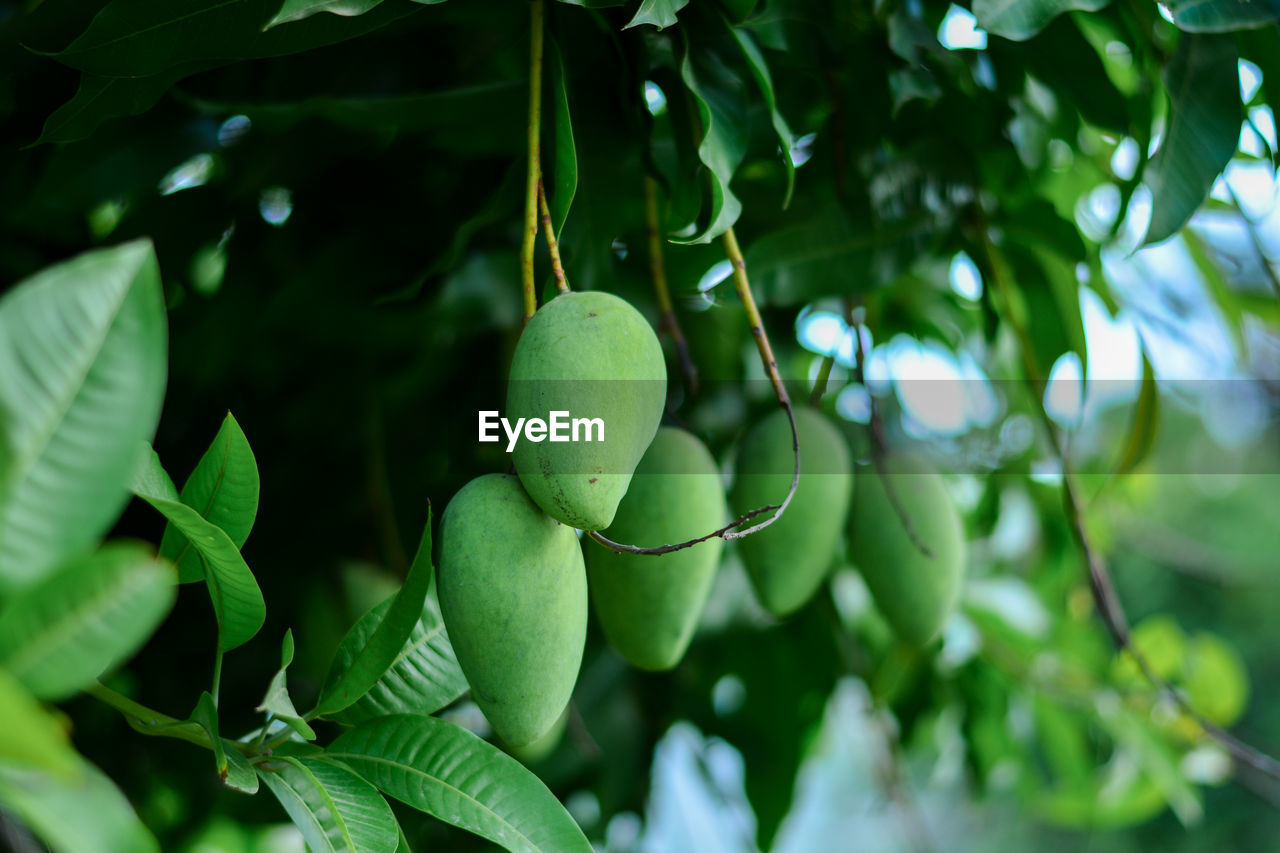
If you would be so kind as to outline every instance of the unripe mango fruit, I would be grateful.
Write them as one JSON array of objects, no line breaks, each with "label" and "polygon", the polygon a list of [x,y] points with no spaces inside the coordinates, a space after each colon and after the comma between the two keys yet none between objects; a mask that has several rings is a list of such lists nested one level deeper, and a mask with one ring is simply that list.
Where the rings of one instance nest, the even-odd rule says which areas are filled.
[{"label": "unripe mango fruit", "polygon": [[503,744],[508,753],[527,766],[537,764],[551,755],[564,739],[570,709],[567,706],[547,732],[532,742],[521,746],[515,746],[505,743]]},{"label": "unripe mango fruit", "polygon": [[557,296],[540,308],[527,324],[516,347],[509,376],[506,417],[514,424],[517,418],[547,418],[552,411],[568,412],[571,418],[600,418],[603,422],[604,441],[584,441],[585,429],[577,440],[564,442],[519,440],[512,457],[522,483],[532,498],[547,514],[568,525],[586,530],[599,530],[609,526],[636,467],[658,428],[665,404],[667,375],[662,350],[652,329],[642,315],[621,298],[602,292],[577,292]]},{"label": "unripe mango fruit", "polygon": [[574,530],[545,515],[530,499],[515,476],[492,474],[473,479],[455,495],[442,516],[438,579],[441,610],[457,659],[472,689],[472,696],[501,739],[515,746],[529,744],[549,731],[569,702],[582,659],[587,624],[587,586],[581,548]]},{"label": "unripe mango fruit", "polygon": [[[825,416],[807,407],[794,410],[801,451],[801,471],[797,491],[782,517],[766,528],[739,540],[739,549],[759,602],[774,615],[782,617],[796,610],[809,600],[828,573],[846,519],[853,487],[852,460],[846,438]],[[742,441],[737,458],[737,471],[730,499],[734,512],[741,514],[761,506],[782,503],[792,482],[794,466],[792,434],[785,410],[778,409],[751,428]]]},{"label": "unripe mango fruit", "polygon": [[[927,463],[913,456],[889,454],[882,460],[887,478],[882,477],[874,467],[860,476],[849,520],[850,556],[863,576],[877,606],[901,640],[918,646],[926,644],[938,634],[957,602],[967,562],[967,551],[962,521],[939,474]],[[895,507],[884,487],[886,478],[902,512]],[[914,542],[901,515],[910,520]],[[930,553],[926,554],[920,547],[921,543]]]},{"label": "unripe mango fruit", "polygon": [[[668,670],[679,662],[688,646],[707,599],[725,542],[717,537],[662,556],[621,554],[593,542],[585,546],[591,599],[608,641],[632,664],[646,670]],[[605,535],[613,541],[644,547],[678,543],[705,535],[725,524],[726,502],[716,463],[703,443],[685,430],[662,427],[637,467],[628,491]]]}]

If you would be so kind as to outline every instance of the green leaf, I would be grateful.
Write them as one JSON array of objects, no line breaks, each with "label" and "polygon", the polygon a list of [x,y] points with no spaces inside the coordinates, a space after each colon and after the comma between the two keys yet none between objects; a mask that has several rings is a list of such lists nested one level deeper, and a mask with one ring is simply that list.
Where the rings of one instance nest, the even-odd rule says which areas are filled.
[{"label": "green leaf", "polygon": [[1108,74],[1101,58],[1082,33],[1075,20],[1070,15],[1056,20],[1030,41],[1007,45],[1025,64],[1028,70],[1043,83],[1047,85],[1067,108],[1078,110],[1085,119],[1100,127],[1127,134],[1134,119],[1129,105]]},{"label": "green leaf", "polygon": [[1153,369],[1144,345],[1142,349],[1142,376],[1137,400],[1132,413],[1126,443],[1114,470],[1116,475],[1124,475],[1134,470],[1149,453],[1154,443],[1158,425],[1159,393]]},{"label": "green leaf", "polygon": [[688,4],[688,0],[643,0],[635,14],[622,29],[627,29],[646,24],[651,25],[660,30],[673,25],[677,23],[677,13]]},{"label": "green leaf", "polygon": [[259,775],[284,808],[314,853],[395,853],[399,843],[399,830],[391,809],[376,789],[350,769],[338,763],[320,758],[286,756],[275,760],[282,766],[277,770],[258,769]]},{"label": "green leaf", "polygon": [[[280,10],[268,23],[264,29],[268,29],[282,24],[300,20],[319,13],[328,13],[339,16],[351,17],[361,15],[380,5],[384,0],[286,0]],[[444,0],[412,0],[423,5],[429,5],[444,2]]]},{"label": "green leaf", "polygon": [[50,268],[21,283],[0,300],[0,416],[8,446],[0,464],[0,597],[38,580],[66,558],[92,548],[127,503],[129,477],[136,463],[139,443],[153,436],[158,421],[166,376],[167,329],[158,267],[150,242],[143,240],[85,254]]},{"label": "green leaf", "polygon": [[63,778],[74,778],[77,774],[81,761],[71,744],[66,731],[53,716],[43,709],[33,695],[7,670],[0,668],[0,720],[4,720],[4,725],[0,727],[0,764],[39,770]]},{"label": "green leaf", "polygon": [[238,60],[287,55],[354,38],[410,14],[415,7],[410,4],[373,4],[367,13],[354,18],[335,15],[316,15],[286,28],[266,28],[280,10],[280,0],[111,0],[94,16],[88,27],[61,52],[50,54],[54,59],[78,70],[106,76],[138,77],[176,71],[183,76]]},{"label": "green leaf", "polygon": [[[399,713],[432,713],[446,706],[466,692],[469,686],[457,661],[434,597],[428,595],[420,618],[396,658],[369,691],[347,709],[330,716],[340,722],[354,724],[378,716]],[[346,671],[382,621],[394,597],[369,610],[351,629],[343,639],[333,661],[327,683]]]},{"label": "green leaf", "polygon": [[1147,168],[1144,179],[1152,191],[1152,217],[1144,244],[1157,243],[1173,235],[1184,225],[1207,197],[1214,182],[1236,151],[1242,123],[1236,46],[1229,36],[1187,34],[1181,38],[1176,52],[1164,71],[1165,84],[1171,98],[1170,110],[1162,142]]},{"label": "green leaf", "polygon": [[[245,435],[232,415],[228,413],[212,443],[185,484],[179,497],[181,502],[194,509],[207,521],[221,528],[237,548],[242,547],[252,528],[257,512],[260,487],[259,474],[255,458]],[[198,549],[194,549],[175,524],[166,525],[160,548],[161,555],[174,561],[178,567],[180,583],[202,580],[205,574]]]},{"label": "green leaf", "polygon": [[215,760],[215,769],[220,780],[229,788],[249,794],[257,793],[259,785],[257,776],[251,764],[238,750],[235,745],[221,737],[219,733],[219,720],[216,702],[208,691],[204,691],[190,717],[190,721],[197,724],[208,734]]},{"label": "green leaf", "polygon": [[0,614],[0,663],[40,698],[56,701],[70,696],[134,654],[169,613],[177,594],[173,566],[156,558],[147,544],[121,541],[109,543],[92,555],[71,561],[39,583],[14,596]]},{"label": "green leaf", "polygon": [[428,516],[417,551],[404,584],[389,606],[386,615],[347,667],[325,687],[317,706],[316,715],[330,715],[347,708],[367,693],[396,661],[422,615],[425,601],[431,586],[434,573],[431,561],[431,512],[428,508]]},{"label": "green leaf", "polygon": [[1168,6],[1173,15],[1174,23],[1181,29],[1188,32],[1211,33],[1223,33],[1244,29],[1260,27],[1280,19],[1280,0],[1170,0]]},{"label": "green leaf", "polygon": [[256,710],[271,714],[293,728],[300,736],[309,741],[315,740],[316,736],[314,732],[302,716],[298,714],[287,689],[286,674],[294,656],[294,643],[291,630],[287,630],[282,645],[281,666],[271,681],[266,696]]},{"label": "green leaf", "polygon": [[158,510],[194,545],[204,559],[208,571],[205,577],[219,625],[219,649],[224,652],[236,648],[255,636],[265,620],[265,604],[258,584],[235,544],[221,528],[204,519],[196,510],[180,502],[170,479],[164,470],[156,453],[149,446],[136,472],[133,484],[134,493]]},{"label": "green leaf", "polygon": [[590,853],[592,848],[577,825],[543,783],[517,761],[461,727],[424,715],[397,715],[374,719],[340,736],[327,751],[330,757],[343,761],[385,793],[409,805],[490,840],[515,853]]},{"label": "green leaf", "polygon": [[577,155],[569,104],[563,55],[554,38],[548,38],[547,62],[551,84],[551,104],[553,116],[554,140],[552,148],[554,155],[554,182],[547,186],[549,208],[554,232],[558,235],[562,230],[577,189],[578,179]]},{"label": "green leaf", "polygon": [[730,31],[741,48],[766,105],[770,111],[771,122],[778,139],[782,158],[785,166],[787,178],[787,186],[782,206],[785,210],[789,206],[794,189],[795,167],[791,152],[794,143],[792,134],[788,125],[778,108],[772,78],[762,52],[755,42],[752,34],[744,28],[730,27]]},{"label": "green leaf", "polygon": [[675,243],[706,243],[720,236],[736,223],[742,209],[741,203],[730,189],[730,183],[736,170],[745,156],[749,131],[741,98],[741,84],[718,58],[709,52],[693,47],[687,38],[680,63],[680,76],[691,97],[696,118],[695,132],[699,160],[705,167],[710,190],[709,222],[693,236],[672,238]]},{"label": "green leaf", "polygon": [[14,814],[29,827],[56,853],[159,853],[159,844],[134,811],[128,800],[109,778],[88,762],[82,762],[80,771],[74,779],[66,780],[36,771],[24,770],[0,763],[0,805]]},{"label": "green leaf", "polygon": [[992,34],[1017,41],[1029,39],[1046,26],[1052,19],[1061,14],[1072,10],[1097,11],[1106,6],[1109,0],[974,0],[972,10],[979,27]]},{"label": "green leaf", "polygon": [[113,118],[137,115],[152,108],[170,87],[186,72],[143,77],[110,77],[88,73],[82,74],[77,93],[47,118],[40,136],[33,144],[72,142],[87,138],[105,121]]}]

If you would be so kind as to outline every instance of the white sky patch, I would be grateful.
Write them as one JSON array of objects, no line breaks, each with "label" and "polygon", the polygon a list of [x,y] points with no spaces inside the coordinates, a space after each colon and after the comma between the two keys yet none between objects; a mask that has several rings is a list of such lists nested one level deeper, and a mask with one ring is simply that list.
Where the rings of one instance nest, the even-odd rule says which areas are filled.
[{"label": "white sky patch", "polygon": [[921,342],[905,335],[897,335],[889,344],[890,367],[896,392],[906,416],[931,432],[946,435],[959,435],[969,427],[965,397],[966,385],[954,356],[938,343],[931,341]]},{"label": "white sky patch", "polygon": [[725,280],[732,274],[733,268],[732,263],[726,259],[718,262],[708,269],[698,282],[697,289],[701,292],[707,292]]},{"label": "white sky patch", "polygon": [[163,177],[158,186],[160,194],[166,196],[183,190],[202,186],[212,177],[214,169],[214,160],[211,154],[202,153],[194,156],[180,164]]},{"label": "white sky patch", "polygon": [[1126,137],[1119,142],[1114,151],[1110,162],[1110,166],[1113,173],[1119,180],[1126,181],[1131,180],[1136,171],[1138,161],[1139,149],[1136,141],[1131,137]]},{"label": "white sky patch", "polygon": [[1234,160],[1228,164],[1224,174],[1224,178],[1239,200],[1243,212],[1251,219],[1259,219],[1268,215],[1276,204],[1277,198],[1277,188],[1275,174],[1269,161],[1256,161]]},{"label": "white sky patch", "polygon": [[870,396],[862,385],[855,383],[851,383],[842,389],[837,397],[835,406],[837,414],[844,419],[861,424],[869,424],[871,414],[871,400]]},{"label": "white sky patch", "polygon": [[1068,428],[1073,428],[1079,425],[1083,412],[1084,385],[1080,361],[1077,353],[1069,352],[1061,355],[1053,365],[1044,394],[1044,406],[1048,415],[1059,425]]},{"label": "white sky patch", "polygon": [[1277,138],[1277,128],[1273,112],[1270,107],[1265,105],[1251,108],[1248,112],[1254,126],[1273,151],[1280,146],[1280,142]]},{"label": "white sky patch", "polygon": [[1169,23],[1174,23],[1174,17],[1168,6],[1163,3],[1158,3],[1157,6],[1160,16]]},{"label": "white sky patch", "polygon": [[813,151],[813,145],[816,139],[817,133],[810,133],[794,139],[790,148],[790,153],[794,166],[798,168],[806,163],[812,157]]},{"label": "white sky patch", "polygon": [[959,252],[952,259],[949,271],[949,278],[951,289],[958,295],[975,303],[981,299],[983,292],[983,284],[980,273],[971,258],[964,252]]},{"label": "white sky patch", "polygon": [[657,116],[662,114],[666,110],[667,102],[666,97],[661,88],[651,81],[646,81],[644,85],[644,94],[647,108],[652,115]]},{"label": "white sky patch", "polygon": [[1263,79],[1263,74],[1257,65],[1246,59],[1239,59],[1238,63],[1241,97],[1243,103],[1249,103],[1262,85]]},{"label": "white sky patch", "polygon": [[938,37],[941,44],[949,50],[969,49],[985,49],[987,45],[987,33],[976,26],[976,19],[972,13],[953,4],[948,10],[939,28]]},{"label": "white sky patch", "polygon": [[837,314],[827,311],[813,311],[798,317],[798,339],[801,345],[810,351],[824,356],[832,353],[841,343],[841,339],[846,336],[848,328],[843,319]]},{"label": "white sky patch", "polygon": [[279,227],[284,225],[290,217],[293,211],[293,204],[290,191],[283,187],[270,187],[262,191],[259,203],[260,214],[265,221],[272,225]]}]

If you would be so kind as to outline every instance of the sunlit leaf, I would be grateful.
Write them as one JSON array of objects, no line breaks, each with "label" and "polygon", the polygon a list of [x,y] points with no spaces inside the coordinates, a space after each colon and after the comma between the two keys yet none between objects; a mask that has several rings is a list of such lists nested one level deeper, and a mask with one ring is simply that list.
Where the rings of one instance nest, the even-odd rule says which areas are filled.
[{"label": "sunlit leaf", "polygon": [[1176,233],[1206,199],[1213,184],[1236,150],[1241,128],[1241,107],[1235,42],[1228,36],[1187,34],[1180,39],[1177,51],[1165,69],[1164,79],[1170,98],[1170,111],[1162,141],[1147,168],[1144,179],[1152,191],[1152,216],[1144,244],[1158,243]]},{"label": "sunlit leaf", "polygon": [[259,786],[257,776],[251,764],[237,749],[234,745],[220,736],[218,711],[214,698],[208,691],[204,690],[190,719],[199,726],[208,734],[215,761],[215,769],[220,780],[229,788],[249,794],[255,794]]},{"label": "sunlit leaf", "polygon": [[21,769],[0,762],[0,804],[29,827],[56,853],[159,853],[160,848],[155,838],[138,817],[126,797],[107,776],[91,764],[82,761],[74,779],[64,779],[37,771]]},{"label": "sunlit leaf", "polygon": [[642,0],[634,16],[623,28],[626,29],[647,24],[655,27],[660,30],[674,25],[677,21],[677,13],[687,5],[690,0]]},{"label": "sunlit leaf", "polygon": [[42,771],[63,778],[72,778],[79,772],[80,762],[66,731],[52,715],[43,709],[27,688],[5,669],[0,667],[0,720],[6,721],[0,728],[0,764]]},{"label": "sunlit leaf", "polygon": [[[428,596],[420,618],[398,655],[369,691],[351,706],[333,716],[337,721],[353,724],[378,716],[397,713],[432,713],[446,706],[467,691],[468,685],[455,656],[434,596]],[[344,637],[334,659],[329,678],[334,678],[347,669],[382,621],[392,603],[391,598],[367,612]]]},{"label": "sunlit leaf", "polygon": [[1106,6],[1109,0],[974,0],[972,10],[979,27],[992,34],[1019,41],[1030,38],[1040,31],[1056,16],[1073,10],[1096,11]]},{"label": "sunlit leaf", "polygon": [[385,615],[345,669],[327,683],[316,708],[316,715],[332,714],[347,708],[367,693],[396,661],[419,622],[434,574],[431,561],[432,533],[430,508],[419,545],[404,585],[388,607]]},{"label": "sunlit leaf", "polygon": [[157,560],[149,546],[140,543],[122,541],[110,543],[92,555],[72,561],[9,600],[0,612],[0,663],[40,698],[55,700],[67,698],[131,656],[143,644],[172,608],[176,595],[174,569],[167,561]]},{"label": "sunlit leaf", "polygon": [[255,635],[265,620],[265,604],[258,584],[235,544],[221,528],[204,519],[198,512],[180,501],[172,482],[154,451],[148,448],[134,475],[133,492],[163,514],[194,546],[203,558],[207,569],[205,577],[218,621],[220,651],[227,651],[242,645]]},{"label": "sunlit leaf", "polygon": [[288,691],[286,680],[287,670],[294,658],[294,643],[291,629],[285,635],[282,645],[281,665],[271,682],[265,697],[258,707],[258,711],[268,713],[287,724],[306,740],[314,740],[316,735],[304,718],[297,712]]},{"label": "sunlit leaf", "polygon": [[279,801],[314,853],[395,853],[401,835],[390,807],[374,787],[350,769],[336,762],[317,757],[281,757],[278,769],[259,768],[259,775]]},{"label": "sunlit leaf", "polygon": [[[179,496],[181,502],[196,510],[202,518],[223,530],[237,548],[242,547],[252,528],[257,513],[260,485],[256,461],[245,435],[232,415],[228,413],[212,443],[185,484]],[[204,571],[198,547],[193,548],[174,523],[166,526],[159,553],[178,565],[180,582],[186,583],[204,579]]]},{"label": "sunlit leaf", "polygon": [[783,208],[788,207],[794,190],[795,168],[791,151],[794,141],[790,128],[779,110],[771,75],[763,54],[749,31],[736,27],[730,27],[730,31],[741,48],[761,93],[762,98],[770,113],[771,122],[778,139],[781,155],[786,171],[786,190],[782,204]]},{"label": "sunlit leaf", "polygon": [[580,829],[545,785],[519,762],[464,729],[432,717],[420,715],[397,715],[373,719],[338,737],[326,753],[348,765],[384,793],[441,820],[467,830],[518,853],[590,853],[591,847]]},{"label": "sunlit leaf", "polygon": [[1138,397],[1131,416],[1126,443],[1114,470],[1117,475],[1123,475],[1132,471],[1146,458],[1154,444],[1159,422],[1159,390],[1152,365],[1144,347],[1142,351],[1142,374]]},{"label": "sunlit leaf", "polygon": [[1280,19],[1280,0],[1170,0],[1167,4],[1177,26],[1185,32],[1222,33],[1263,26]]},{"label": "sunlit leaf", "polygon": [[[286,23],[301,20],[315,14],[324,13],[348,17],[361,15],[381,4],[384,0],[286,0],[280,10],[268,23],[265,28],[267,29]],[[444,0],[412,0],[423,5],[429,5],[444,2]]]},{"label": "sunlit leaf", "polygon": [[138,457],[139,443],[155,434],[166,378],[167,329],[158,266],[150,243],[144,240],[86,254],[48,269],[23,282],[0,299],[0,416],[7,444],[0,469],[0,596],[41,578],[65,558],[91,548],[121,512],[127,500],[129,478]]}]

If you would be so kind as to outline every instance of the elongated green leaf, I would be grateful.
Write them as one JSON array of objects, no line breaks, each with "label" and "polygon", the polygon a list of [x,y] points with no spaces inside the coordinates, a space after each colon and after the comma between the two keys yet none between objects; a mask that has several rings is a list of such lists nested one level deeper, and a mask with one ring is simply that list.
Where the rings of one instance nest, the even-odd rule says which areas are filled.
[{"label": "elongated green leaf", "polygon": [[[354,724],[378,716],[400,713],[432,713],[446,706],[467,691],[468,685],[455,656],[434,596],[428,596],[421,615],[410,636],[393,662],[368,692],[352,705],[332,717],[340,722]],[[389,599],[365,614],[345,636],[335,657],[328,680],[346,671],[383,619],[393,600]]]},{"label": "elongated green leaf", "polygon": [[785,210],[789,206],[794,189],[795,167],[791,152],[794,142],[789,126],[779,110],[773,84],[772,78],[763,54],[750,32],[743,28],[730,26],[730,30],[741,49],[770,113],[771,122],[778,139],[780,150],[787,176],[786,189],[782,206]]},{"label": "elongated green leaf", "polygon": [[642,0],[634,16],[622,29],[626,29],[647,24],[655,27],[660,30],[674,25],[677,21],[677,13],[688,4],[688,0]]},{"label": "elongated green leaf", "polygon": [[1126,444],[1115,468],[1116,475],[1124,475],[1135,469],[1147,455],[1154,443],[1158,425],[1158,414],[1159,394],[1153,368],[1144,347],[1142,351],[1142,377],[1138,397],[1132,413]]},{"label": "elongated green leaf", "polygon": [[4,720],[4,725],[0,727],[0,764],[38,770],[63,778],[74,778],[78,772],[80,760],[69,740],[67,733],[49,713],[43,709],[33,695],[7,670],[0,668],[0,720]]},{"label": "elongated green leaf", "polygon": [[63,779],[37,771],[20,769],[0,763],[0,805],[12,812],[38,835],[56,853],[158,853],[160,846],[114,783],[92,764],[82,761],[74,779]]},{"label": "elongated green leaf", "polygon": [[221,781],[230,788],[250,794],[256,793],[259,785],[257,776],[252,766],[238,751],[234,746],[219,735],[219,719],[217,706],[213,696],[204,690],[189,720],[198,725],[208,734],[214,756],[216,773]]},{"label": "elongated green leaf", "polygon": [[134,493],[162,513],[195,547],[204,559],[207,568],[206,579],[219,625],[219,647],[221,651],[231,650],[246,642],[256,634],[265,620],[265,604],[258,584],[235,544],[221,528],[204,519],[198,512],[180,501],[171,481],[153,450],[148,448],[135,474],[133,485]]},{"label": "elongated green leaf", "polygon": [[974,0],[972,10],[979,26],[992,34],[1019,41],[1029,39],[1046,26],[1052,19],[1061,14],[1072,10],[1095,11],[1106,6],[1109,0]]},{"label": "elongated green leaf", "polygon": [[94,554],[70,562],[40,582],[12,598],[0,614],[0,663],[40,698],[56,700],[70,696],[131,656],[147,639],[171,609],[177,594],[173,566],[157,559],[145,543],[112,542]]},{"label": "elongated green leaf", "polygon": [[587,853],[592,849],[577,825],[543,783],[516,760],[462,728],[432,717],[420,715],[398,715],[374,719],[340,736],[326,753],[332,758],[343,761],[385,793],[409,805],[490,840],[515,853]]},{"label": "elongated green leaf", "polygon": [[145,76],[174,71],[190,74],[238,60],[291,54],[357,37],[413,12],[413,4],[371,4],[366,13],[353,18],[334,15],[315,15],[286,28],[265,29],[280,10],[280,0],[110,0],[92,20],[86,30],[52,58],[76,69],[106,76]]},{"label": "elongated green leaf", "polygon": [[[349,17],[362,15],[381,4],[384,0],[286,0],[279,12],[267,23],[265,30],[282,24],[302,20],[316,14],[323,13]],[[445,1],[443,0],[412,0],[423,5],[431,5]]]},{"label": "elongated green leaf", "polygon": [[1171,102],[1163,140],[1147,168],[1144,178],[1153,193],[1151,222],[1145,240],[1146,244],[1160,242],[1178,232],[1207,197],[1214,182],[1236,151],[1242,121],[1235,42],[1228,35],[1187,35],[1181,38],[1176,53],[1165,69],[1164,78]]},{"label": "elongated green leaf", "polygon": [[548,205],[551,215],[553,229],[558,235],[562,229],[577,189],[578,179],[577,155],[569,104],[563,55],[554,38],[549,38],[547,55],[551,85],[551,103],[554,120],[554,183],[547,188],[550,195]]},{"label": "elongated green leaf", "polygon": [[1206,33],[1223,33],[1244,29],[1260,27],[1280,19],[1280,0],[1181,0],[1171,0],[1168,4],[1176,25],[1184,31]]},{"label": "elongated green leaf", "polygon": [[305,720],[296,710],[288,691],[286,682],[287,670],[294,657],[294,643],[291,630],[288,630],[283,640],[281,665],[269,686],[266,696],[256,710],[263,712],[270,713],[288,725],[309,742],[317,736]]},{"label": "elongated green leaf", "polygon": [[391,809],[378,791],[355,772],[337,762],[316,758],[288,756],[280,759],[280,770],[270,771],[260,768],[259,775],[284,808],[314,853],[394,853],[399,843],[399,830]]},{"label": "elongated green leaf", "polygon": [[[242,547],[252,529],[258,506],[260,483],[256,461],[245,435],[232,415],[228,413],[212,443],[183,487],[179,497],[181,502],[194,509],[207,521],[221,528],[237,548]],[[185,583],[203,579],[205,575],[200,553],[174,524],[170,523],[166,527],[159,554],[174,561],[178,567],[180,582]]]},{"label": "elongated green leaf", "polygon": [[387,609],[387,613],[346,668],[326,685],[316,709],[317,715],[330,715],[347,708],[370,690],[397,659],[420,619],[434,574],[431,559],[432,536],[431,531],[431,512],[428,508],[428,516],[419,545],[405,582]]},{"label": "elongated green leaf", "polygon": [[176,81],[186,75],[173,73],[144,77],[110,77],[87,73],[82,75],[76,94],[47,118],[40,136],[34,144],[77,141],[89,137],[104,121],[113,118],[137,115],[151,108]]},{"label": "elongated green leaf", "polygon": [[699,232],[689,237],[674,238],[672,242],[689,243],[706,243],[720,236],[737,222],[743,205],[730,189],[730,183],[746,152],[749,129],[746,124],[745,109],[740,102],[738,82],[719,58],[686,42],[680,64],[680,77],[691,96],[697,121],[695,129],[698,157],[706,168],[710,191],[709,221]]},{"label": "elongated green leaf", "polygon": [[0,421],[5,424],[6,452],[0,455],[0,597],[41,578],[67,557],[90,549],[116,519],[127,501],[129,476],[137,459],[139,442],[153,436],[160,413],[166,374],[167,333],[158,266],[149,241],[136,241],[110,249],[88,253],[35,275],[0,299]]}]

